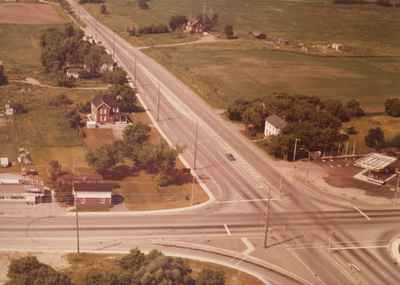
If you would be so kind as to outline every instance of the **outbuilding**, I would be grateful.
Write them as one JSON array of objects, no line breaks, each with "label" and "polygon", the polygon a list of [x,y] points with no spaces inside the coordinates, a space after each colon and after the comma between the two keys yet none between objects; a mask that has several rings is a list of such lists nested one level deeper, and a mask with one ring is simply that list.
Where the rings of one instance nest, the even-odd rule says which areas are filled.
[{"label": "outbuilding", "polygon": [[73,192],[75,204],[76,207],[93,208],[111,208],[111,202],[113,184],[107,183],[73,183]]}]

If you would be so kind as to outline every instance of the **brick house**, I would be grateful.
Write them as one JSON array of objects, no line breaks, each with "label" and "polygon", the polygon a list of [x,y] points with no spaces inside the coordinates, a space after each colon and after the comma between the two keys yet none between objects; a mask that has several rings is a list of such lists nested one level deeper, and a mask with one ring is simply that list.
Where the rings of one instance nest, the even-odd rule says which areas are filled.
[{"label": "brick house", "polygon": [[108,95],[99,95],[94,98],[91,103],[91,118],[94,122],[102,124],[108,123],[125,122],[127,118],[126,114],[121,112],[116,100],[114,96]]},{"label": "brick house", "polygon": [[75,206],[93,208],[110,208],[112,204],[112,200],[111,199],[112,195],[112,191],[113,185],[109,183],[74,183],[73,187],[73,191]]}]

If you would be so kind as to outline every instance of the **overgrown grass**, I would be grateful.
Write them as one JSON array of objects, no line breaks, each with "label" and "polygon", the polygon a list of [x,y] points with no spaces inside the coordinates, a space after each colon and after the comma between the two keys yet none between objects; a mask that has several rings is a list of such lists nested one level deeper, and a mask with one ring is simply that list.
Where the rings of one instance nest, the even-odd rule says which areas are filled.
[{"label": "overgrown grass", "polygon": [[378,115],[374,116],[367,116],[355,119],[345,124],[345,127],[349,127],[353,126],[357,130],[357,134],[350,136],[350,141],[351,145],[356,144],[357,149],[357,153],[367,153],[374,150],[367,147],[364,139],[367,134],[369,129],[372,128],[380,127],[383,129],[385,136],[385,140],[389,142],[393,137],[400,134],[400,118],[391,117],[386,115]]},{"label": "overgrown grass", "polygon": [[344,100],[352,98],[358,99],[369,111],[382,111],[384,99],[397,96],[400,89],[400,83],[397,79],[400,68],[400,57],[335,57],[315,56],[267,49],[261,44],[248,41],[238,41],[229,43],[220,43],[149,49],[144,52],[153,57],[195,90],[199,95],[214,107],[224,108],[235,99],[241,98],[252,99],[277,92],[286,92],[290,94],[300,94],[320,96],[322,98],[334,98]]},{"label": "overgrown grass", "polygon": [[217,30],[221,32],[226,24],[232,24],[240,36],[254,30],[263,31],[271,35],[307,42],[338,42],[353,46],[373,53],[390,54],[399,54],[400,38],[397,28],[400,24],[400,10],[373,5],[336,5],[329,1],[320,0],[312,1],[228,0],[199,1],[195,0],[151,0],[150,9],[144,10],[138,8],[135,0],[114,0],[107,2],[110,13],[104,16],[100,14],[98,5],[86,5],[90,12],[116,31],[125,32],[128,25],[136,24],[140,26],[151,24],[158,24],[167,23],[172,15],[182,14],[187,16],[200,14],[206,2],[210,10],[219,14],[219,23]]}]

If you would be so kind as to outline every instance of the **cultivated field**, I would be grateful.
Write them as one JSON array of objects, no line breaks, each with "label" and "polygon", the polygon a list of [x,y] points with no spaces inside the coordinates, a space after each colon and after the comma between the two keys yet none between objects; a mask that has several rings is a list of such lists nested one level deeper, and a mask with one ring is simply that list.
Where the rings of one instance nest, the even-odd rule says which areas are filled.
[{"label": "cultivated field", "polygon": [[384,99],[397,96],[400,89],[400,83],[397,79],[400,69],[400,57],[335,57],[315,56],[267,49],[259,42],[243,41],[239,40],[233,42],[150,49],[144,51],[164,65],[198,93],[202,97],[214,107],[225,108],[232,101],[239,98],[253,99],[257,97],[269,95],[275,92],[286,92],[290,94],[300,94],[320,96],[322,98],[334,98],[344,100],[351,98],[357,98],[368,111],[382,111]]},{"label": "cultivated field", "polygon": [[19,24],[61,24],[66,22],[66,18],[60,13],[59,8],[55,8],[51,5],[40,4],[30,3],[0,3],[0,23]]},{"label": "cultivated field", "polygon": [[[135,0],[115,0],[106,2],[110,13],[101,16],[99,6],[94,4],[86,5],[90,12],[116,31],[126,34],[126,26],[134,24],[141,26],[152,24],[166,24],[172,15],[182,14],[188,17],[202,13],[205,2],[210,11],[220,14],[217,30],[222,32],[226,24],[232,24],[239,36],[243,36],[254,30],[263,31],[270,35],[306,42],[337,42],[356,47],[370,53],[391,54],[400,54],[400,35],[396,29],[400,24],[400,9],[394,9],[373,5],[334,5],[332,1],[320,0],[311,1],[225,0],[200,1],[196,0],[150,0],[150,9],[144,10],[138,8]],[[156,43],[171,41],[182,41],[182,38],[174,39],[164,35],[157,37],[152,36],[141,37]],[[136,44],[143,44],[142,39]]]}]

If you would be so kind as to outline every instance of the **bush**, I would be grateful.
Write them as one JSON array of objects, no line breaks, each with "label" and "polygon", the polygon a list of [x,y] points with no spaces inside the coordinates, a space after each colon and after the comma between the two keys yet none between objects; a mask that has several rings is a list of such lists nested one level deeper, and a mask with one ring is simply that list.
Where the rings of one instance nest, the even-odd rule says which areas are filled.
[{"label": "bush", "polygon": [[186,25],[188,21],[186,17],[187,16],[179,15],[175,15],[177,16],[172,16],[169,22],[169,25],[170,29],[174,31]]},{"label": "bush", "polygon": [[385,112],[389,115],[395,117],[400,117],[400,99],[398,98],[390,98],[392,99],[387,99],[384,104],[385,108]]},{"label": "bush", "polygon": [[367,146],[376,149],[380,149],[384,147],[385,147],[385,139],[383,130],[379,127],[375,128],[373,128],[369,129],[368,133],[365,137],[365,142]]},{"label": "bush", "polygon": [[57,78],[57,85],[61,87],[64,87],[71,88],[76,86],[76,79],[72,78],[73,77],[68,77],[63,74],[60,74]]},{"label": "bush", "polygon": [[225,283],[225,279],[224,272],[210,270],[208,269],[203,269],[199,274],[196,280],[196,285],[224,285]]},{"label": "bush", "polygon": [[233,26],[231,25],[226,25],[224,29],[224,32],[226,36],[228,39],[232,39],[234,37],[234,33]]},{"label": "bush", "polygon": [[161,25],[154,25],[146,26],[139,28],[138,33],[141,34],[155,34],[168,33],[170,32],[168,27],[169,26],[160,24]]},{"label": "bush", "polygon": [[128,82],[127,77],[127,73],[122,68],[118,67],[117,67],[112,71],[108,71],[103,73],[102,78],[104,82],[111,84],[118,85],[122,85],[127,83]]},{"label": "bush", "polygon": [[22,114],[27,113],[28,110],[27,110],[23,104],[19,103],[12,103],[11,106],[13,109],[15,114]]},{"label": "bush", "polygon": [[144,9],[149,9],[148,1],[150,0],[137,0],[137,4],[139,8]]},{"label": "bush", "polygon": [[0,86],[3,85],[4,85],[8,84],[8,80],[5,74],[4,68],[1,62],[0,63]]}]

